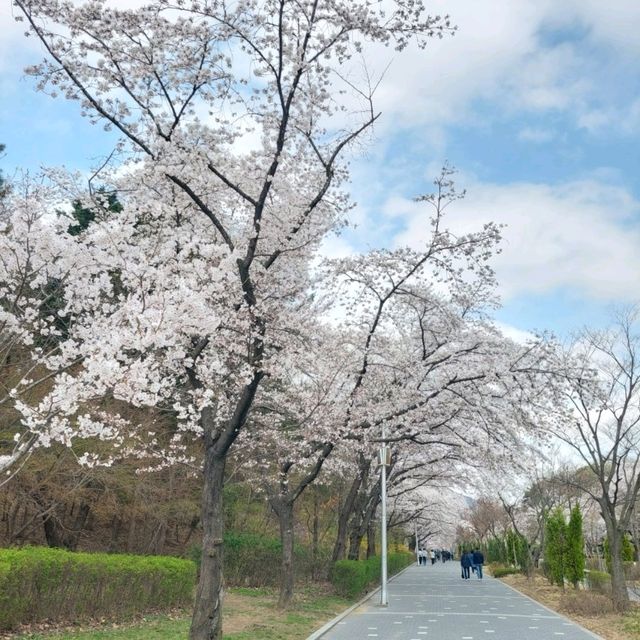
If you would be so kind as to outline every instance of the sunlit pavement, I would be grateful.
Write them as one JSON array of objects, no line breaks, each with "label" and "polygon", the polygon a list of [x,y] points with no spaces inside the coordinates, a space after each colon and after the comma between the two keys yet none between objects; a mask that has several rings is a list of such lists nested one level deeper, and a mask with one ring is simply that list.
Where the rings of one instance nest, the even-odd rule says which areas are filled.
[{"label": "sunlit pavement", "polygon": [[323,640],[368,640],[372,638],[384,640],[592,640],[599,637],[536,603],[497,580],[486,576],[481,581],[473,574],[469,580],[461,580],[459,562],[452,561],[444,564],[411,567],[391,581],[388,586],[388,607],[379,607],[380,596],[378,592],[319,637]]}]

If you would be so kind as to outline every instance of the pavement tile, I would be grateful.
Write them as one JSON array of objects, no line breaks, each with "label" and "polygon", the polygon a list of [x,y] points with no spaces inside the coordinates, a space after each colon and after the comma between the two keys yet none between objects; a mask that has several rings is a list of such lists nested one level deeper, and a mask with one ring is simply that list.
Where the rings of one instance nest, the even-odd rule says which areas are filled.
[{"label": "pavement tile", "polygon": [[379,592],[373,596],[321,636],[321,640],[367,640],[371,638],[386,640],[594,640],[597,636],[516,592],[501,582],[485,575],[482,580],[473,577],[468,580],[460,579],[460,568],[457,561],[424,566],[414,565],[388,583],[389,607],[379,607]]}]

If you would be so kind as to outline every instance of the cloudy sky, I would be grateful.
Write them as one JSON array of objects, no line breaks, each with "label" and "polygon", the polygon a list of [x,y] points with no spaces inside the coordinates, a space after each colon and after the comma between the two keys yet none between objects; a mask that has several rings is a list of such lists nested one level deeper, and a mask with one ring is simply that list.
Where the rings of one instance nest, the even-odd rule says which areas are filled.
[{"label": "cloudy sky", "polygon": [[[431,180],[446,159],[459,169],[458,184],[467,190],[467,197],[450,211],[450,224],[458,229],[470,229],[489,219],[505,223],[503,252],[495,261],[503,304],[498,320],[519,330],[552,329],[564,335],[585,324],[606,324],[608,308],[640,300],[640,185],[638,181],[640,129],[640,9],[634,0],[436,0],[427,3],[432,13],[449,13],[460,29],[455,37],[433,42],[425,51],[412,50],[399,55],[387,50],[371,51],[367,63],[373,72],[391,65],[375,99],[384,117],[367,147],[353,165],[353,191],[358,207],[354,214],[358,227],[328,244],[327,251],[337,255],[371,246],[419,243],[426,232],[424,212],[412,197],[429,191]],[[42,56],[37,42],[23,37],[21,28],[13,22],[9,0],[0,5],[0,141],[7,145],[7,154],[0,164],[9,175],[17,166],[33,170],[42,165],[63,165],[84,170],[109,151],[113,139],[81,119],[77,105],[35,94],[32,81],[23,76],[22,68]]]}]

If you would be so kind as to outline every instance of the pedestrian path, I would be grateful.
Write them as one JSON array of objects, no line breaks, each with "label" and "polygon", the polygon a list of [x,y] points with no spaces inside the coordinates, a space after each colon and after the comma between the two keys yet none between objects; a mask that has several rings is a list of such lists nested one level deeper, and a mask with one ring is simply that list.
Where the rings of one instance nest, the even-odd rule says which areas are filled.
[{"label": "pedestrian path", "polygon": [[310,636],[316,640],[467,640],[595,640],[597,636],[522,595],[498,580],[485,576],[481,581],[473,574],[469,580],[461,580],[458,562],[423,566],[414,565],[392,580],[388,586],[388,607],[379,607],[379,591],[320,636]]}]

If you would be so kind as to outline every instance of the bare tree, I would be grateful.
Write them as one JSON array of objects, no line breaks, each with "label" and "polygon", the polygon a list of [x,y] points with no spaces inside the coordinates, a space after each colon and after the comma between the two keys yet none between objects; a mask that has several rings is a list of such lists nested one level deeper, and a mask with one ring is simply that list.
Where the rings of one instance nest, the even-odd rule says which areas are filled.
[{"label": "bare tree", "polygon": [[[640,338],[638,324],[640,309],[636,307],[617,314],[612,325],[606,330],[584,330],[567,350],[559,356],[562,384],[557,386],[557,400],[562,402],[562,407],[548,425],[548,430],[572,449],[588,467],[590,474],[576,474],[566,479],[592,497],[598,504],[605,523],[611,552],[612,596],[615,607],[620,611],[628,609],[629,601],[622,558],[623,535],[630,528],[633,512],[640,490]],[[597,480],[594,488],[593,475]]]}]

